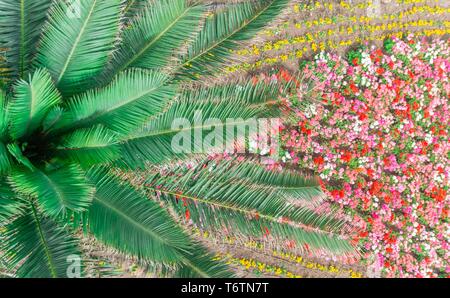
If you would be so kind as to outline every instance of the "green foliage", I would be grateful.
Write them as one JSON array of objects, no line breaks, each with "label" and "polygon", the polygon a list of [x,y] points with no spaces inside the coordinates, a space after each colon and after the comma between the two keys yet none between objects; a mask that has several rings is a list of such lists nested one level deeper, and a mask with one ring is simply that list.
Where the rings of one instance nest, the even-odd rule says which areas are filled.
[{"label": "green foliage", "polygon": [[395,44],[395,42],[391,39],[393,38],[388,38],[384,40],[384,44],[383,45],[384,49],[388,54],[392,54],[392,50]]},{"label": "green foliage", "polygon": [[[247,118],[273,115],[267,104],[276,102],[280,86],[273,84],[234,84],[200,87],[188,80],[218,72],[217,68],[230,61],[231,52],[242,42],[250,39],[276,17],[287,4],[287,0],[263,0],[229,5],[216,11],[190,0],[82,0],[76,8],[66,1],[34,0],[0,0],[0,49],[5,51],[6,62],[1,65],[2,76],[7,73],[8,82],[0,87],[0,262],[10,275],[21,277],[67,277],[70,257],[83,255],[75,235],[79,235],[80,228],[107,246],[141,261],[175,269],[173,275],[181,277],[231,277],[225,264],[213,260],[213,255],[185,230],[180,219],[184,207],[176,203],[176,192],[181,191],[198,203],[190,205],[191,219],[197,224],[201,222],[210,229],[235,228],[238,232],[258,237],[267,229],[278,238],[292,238],[315,247],[348,252],[349,245],[335,234],[341,223],[330,216],[319,214],[305,207],[298,207],[294,201],[319,201],[322,195],[314,180],[292,173],[268,173],[250,162],[222,165],[217,172],[179,167],[166,176],[151,176],[152,183],[158,183],[160,189],[145,193],[135,185],[121,179],[114,167],[143,168],[149,163],[160,166],[182,158],[193,158],[190,154],[179,155],[171,149],[171,139],[180,129],[172,128],[173,121],[182,117],[194,122],[196,110],[201,110],[204,118],[215,118],[225,123],[228,118]],[[280,222],[283,217],[289,217],[293,225]],[[253,220],[251,215],[259,213],[260,220]],[[208,125],[203,122],[199,127],[207,129]]]},{"label": "green foliage", "polygon": [[277,16],[290,0],[264,0],[255,2],[245,2],[237,4],[231,4],[222,10],[214,14],[208,16],[203,29],[194,41],[189,47],[187,53],[180,56],[182,66],[179,70],[179,74],[181,78],[197,79],[204,75],[208,75],[218,71],[222,65],[230,61],[229,57],[232,51],[238,48],[242,42],[251,39],[262,29]]},{"label": "green foliage", "polygon": [[119,30],[120,11],[122,7],[122,0],[84,0],[75,2],[59,1],[52,7],[49,17],[49,21],[45,28],[40,45],[39,55],[37,59],[40,66],[47,68],[52,75],[58,88],[65,94],[74,94],[92,85],[92,81],[102,72],[113,49]]},{"label": "green foliage", "polygon": [[86,182],[85,174],[78,165],[72,164],[56,170],[48,172],[38,170],[30,171],[21,169],[13,171],[10,177],[11,184],[18,193],[31,197],[36,197],[44,212],[51,216],[55,217],[69,210],[79,212],[86,210],[90,205],[94,191],[94,188]]},{"label": "green foliage", "polygon": [[46,70],[38,69],[33,75],[28,82],[21,80],[15,85],[15,95],[14,100],[10,102],[9,110],[11,126],[10,132],[12,137],[17,140],[30,136],[40,125],[46,114],[51,108],[60,103],[61,99],[59,92],[54,86],[50,76]]},{"label": "green foliage", "polygon": [[165,262],[174,262],[180,259],[180,252],[188,252],[190,245],[189,238],[160,205],[153,201],[149,200],[129,185],[112,176],[102,168],[88,172],[89,180],[96,186],[96,193],[88,215],[88,223],[89,231],[100,240],[114,247],[122,252],[130,254],[142,259],[147,259]]},{"label": "green foliage", "polygon": [[[258,237],[270,234],[279,239],[294,239],[300,244],[307,244],[316,249],[326,249],[335,253],[349,252],[353,249],[348,243],[337,235],[332,233],[344,223],[327,214],[319,214],[306,207],[296,207],[287,201],[285,195],[290,194],[289,188],[300,190],[300,186],[310,185],[310,189],[306,188],[302,190],[304,198],[318,190],[312,188],[313,182],[305,182],[305,180],[291,179],[290,174],[278,173],[271,174],[278,177],[265,185],[258,184],[266,178],[266,174],[258,169],[263,167],[257,165],[237,163],[232,161],[216,163],[209,161],[200,161],[193,167],[188,168],[184,166],[177,167],[168,172],[152,174],[147,180],[146,185],[150,193],[159,194],[173,206],[183,218],[186,215],[201,227],[206,227],[215,231],[239,231],[243,234]],[[297,226],[300,222],[304,226]],[[315,182],[315,188],[319,187]]]},{"label": "green foliage", "polygon": [[52,2],[51,0],[0,0],[0,49],[8,49],[6,52],[6,66],[8,71],[13,78],[24,78],[25,76],[32,67],[32,62],[35,55],[41,32],[46,20],[46,16]]},{"label": "green foliage", "polygon": [[1,237],[0,250],[4,252],[5,256],[5,260],[8,265],[8,269],[14,270],[16,275],[25,278],[54,278],[58,277],[62,278],[67,277],[68,263],[69,256],[81,256],[76,239],[56,223],[38,211],[31,202],[30,207],[24,210],[24,215],[22,215],[9,224],[5,226],[5,231]]}]

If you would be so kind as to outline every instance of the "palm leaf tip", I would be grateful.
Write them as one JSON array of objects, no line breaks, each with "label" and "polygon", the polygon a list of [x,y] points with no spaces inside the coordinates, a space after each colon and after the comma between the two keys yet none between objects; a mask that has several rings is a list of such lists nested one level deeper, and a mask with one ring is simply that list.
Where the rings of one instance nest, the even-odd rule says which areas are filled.
[{"label": "palm leaf tip", "polygon": [[30,170],[15,171],[10,177],[10,181],[17,192],[36,198],[39,204],[47,215],[56,217],[69,211],[81,212],[87,210],[92,200],[94,189],[92,185],[86,180],[84,171],[77,164],[73,164],[66,167],[48,172],[39,170],[29,171]]},{"label": "palm leaf tip", "polygon": [[140,127],[152,116],[161,111],[167,102],[175,97],[176,93],[176,86],[170,85],[170,77],[164,73],[153,71],[138,69],[130,69],[118,75],[110,85],[104,88],[91,90],[75,97],[70,100],[67,110],[61,118],[61,121],[55,125],[54,130],[58,131],[69,131],[76,128],[88,128],[94,125],[102,125],[112,130],[121,135],[127,136]]},{"label": "palm leaf tip", "polygon": [[144,8],[140,10],[136,17],[132,19],[130,24],[124,32],[122,37],[124,41],[122,45],[114,54],[110,76],[131,67],[135,67],[149,69],[160,69],[166,66],[171,60],[173,55],[183,47],[185,43],[194,37],[200,28],[200,21],[204,12],[204,7],[186,0],[159,0],[151,2]]},{"label": "palm leaf tip", "polygon": [[89,227],[90,232],[100,240],[122,252],[132,255],[144,260],[151,260],[170,263],[180,261],[182,254],[190,251],[191,246],[189,238],[160,205],[150,200],[127,184],[112,176],[104,168],[92,169],[88,174],[89,178],[96,186],[96,193],[88,215]]},{"label": "palm leaf tip", "polygon": [[[6,226],[6,232],[2,233],[2,241],[0,248],[5,254],[5,258],[9,270],[19,277],[30,278],[65,278],[70,277],[71,267],[71,257],[81,258],[81,251],[79,250],[77,240],[55,222],[44,216],[33,206],[24,214]],[[83,274],[82,261],[74,266],[81,265],[77,268],[74,268],[75,274]]]},{"label": "palm leaf tip", "polygon": [[219,11],[212,15],[207,19],[203,29],[194,41],[189,47],[187,53],[180,56],[180,60],[182,64],[178,72],[179,78],[197,79],[205,75],[210,75],[217,71],[218,67],[230,62],[230,57],[233,51],[239,47],[243,41],[247,41],[252,38],[269,23],[276,18],[289,2],[289,0],[264,0],[255,2],[244,2],[236,4],[231,4],[226,8]]},{"label": "palm leaf tip", "polygon": [[28,81],[21,80],[14,86],[15,94],[14,99],[10,104],[8,113],[11,124],[11,134],[17,141],[21,138],[29,136],[39,128],[48,111],[61,102],[61,95],[54,85],[50,75],[45,69],[38,69],[29,79]]},{"label": "palm leaf tip", "polygon": [[52,3],[52,0],[2,0],[0,3],[1,7],[0,12],[0,40],[0,51],[5,48],[5,66],[8,70],[9,74],[16,78],[24,78],[31,68],[37,49],[38,42],[44,25],[47,18],[47,13]]},{"label": "palm leaf tip", "polygon": [[[104,70],[109,57],[112,53],[119,31],[120,12],[122,8],[122,0],[82,0],[75,3],[60,1],[53,6],[49,15],[49,20],[45,28],[37,59],[39,65],[45,66],[51,73],[58,87],[67,95],[79,92],[91,86],[96,77]],[[74,4],[78,5],[74,11]]]}]

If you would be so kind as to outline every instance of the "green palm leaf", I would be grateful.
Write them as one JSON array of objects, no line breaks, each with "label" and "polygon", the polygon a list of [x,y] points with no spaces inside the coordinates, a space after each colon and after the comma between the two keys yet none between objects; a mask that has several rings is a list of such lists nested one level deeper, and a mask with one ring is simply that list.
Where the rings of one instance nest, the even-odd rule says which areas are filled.
[{"label": "green palm leaf", "polygon": [[9,270],[15,271],[17,276],[25,278],[33,278],[68,277],[67,273],[70,265],[69,256],[81,256],[76,240],[54,222],[50,219],[44,216],[33,206],[28,209],[26,213],[11,223],[5,226],[4,232],[0,234],[2,241],[0,245],[0,250],[4,252],[6,261]]},{"label": "green palm leaf", "polygon": [[22,201],[17,199],[15,194],[6,183],[0,182],[0,222],[4,223],[9,221],[22,213],[24,205]]},{"label": "green palm leaf", "polygon": [[25,166],[28,170],[33,171],[35,170],[35,167],[28,157],[24,156],[24,155],[21,149],[17,143],[11,143],[6,146],[7,149],[10,155],[21,165]]},{"label": "green palm leaf", "polygon": [[102,168],[89,171],[89,178],[96,186],[96,192],[93,203],[88,212],[88,229],[99,240],[123,253],[135,256],[141,259],[168,262],[180,261],[180,252],[188,252],[190,248],[190,240],[161,206],[155,202],[151,201],[127,184],[114,177]]},{"label": "green palm leaf", "polygon": [[312,205],[317,205],[326,197],[322,191],[317,178],[311,177],[306,177],[300,173],[284,169],[281,171],[273,170],[269,170],[260,165],[257,160],[249,160],[239,163],[239,167],[236,167],[234,171],[230,171],[225,167],[217,169],[212,174],[217,177],[222,177],[225,179],[232,179],[250,183],[257,189],[265,189],[274,191],[283,197],[293,202],[302,201],[313,203]]},{"label": "green palm leaf", "polygon": [[227,265],[220,261],[214,260],[214,256],[200,244],[196,244],[189,254],[183,254],[183,257],[181,261],[182,265],[175,273],[174,278],[210,278],[212,277],[217,278],[230,278],[234,277],[234,274],[230,272]]},{"label": "green palm leaf", "polygon": [[8,117],[8,107],[5,93],[0,88],[0,140],[5,140],[7,137],[9,120]]},{"label": "green palm leaf", "polygon": [[114,58],[112,62],[112,69],[114,74],[130,67],[135,67],[151,69],[157,69],[166,66],[173,54],[187,41],[192,38],[199,28],[200,20],[204,10],[203,6],[195,5],[190,5],[188,0],[156,0],[146,7],[131,23],[122,35],[123,42],[121,47],[114,54]]},{"label": "green palm leaf", "polygon": [[278,15],[290,0],[261,0],[254,2],[245,2],[233,5],[215,14],[207,19],[204,27],[196,39],[190,46],[186,54],[181,56],[180,59],[183,64],[179,71],[180,77],[185,77],[191,79],[197,79],[204,75],[209,75],[215,72],[222,64],[230,62],[230,56],[233,50],[239,47],[242,42],[252,38],[271,21]]},{"label": "green palm leaf", "polygon": [[[181,133],[186,135],[191,141],[191,146],[189,146],[193,153],[203,152],[202,147],[203,137],[200,141],[195,136],[195,131],[209,131],[214,127],[225,130],[225,123],[228,127],[245,125],[249,119],[261,114],[265,111],[265,104],[273,98],[272,96],[275,89],[275,85],[266,86],[259,84],[255,86],[248,84],[243,86],[220,86],[192,91],[187,91],[177,100],[173,102],[164,112],[150,120],[145,127],[136,133],[123,138],[122,151],[123,156],[122,161],[130,167],[145,167],[145,162],[160,163],[171,158],[181,158],[190,154],[183,152],[177,152],[174,148],[172,143],[176,135]],[[201,121],[199,112],[203,119],[212,119],[221,120],[215,125]],[[183,127],[173,125],[180,119],[191,125]],[[221,135],[217,135],[217,142],[225,144],[227,140]]]},{"label": "green palm leaf", "polygon": [[30,69],[31,63],[36,52],[38,40],[47,17],[47,13],[52,2],[51,0],[0,0],[0,29],[0,49],[7,49],[6,54],[7,66],[14,76],[23,78]]},{"label": "green palm leaf", "polygon": [[92,84],[92,80],[102,72],[113,49],[119,30],[119,22],[122,0],[83,0],[74,2],[58,1],[51,11],[49,18],[49,22],[45,28],[38,57],[38,63],[48,69],[55,80],[56,84],[64,94],[72,94],[83,90]]},{"label": "green palm leaf", "polygon": [[40,69],[35,72],[31,78],[27,81],[20,80],[15,86],[15,95],[9,106],[9,117],[11,125],[11,135],[17,140],[29,136],[38,129],[49,110],[60,102],[61,98],[59,92],[54,86],[50,75],[46,70]]},{"label": "green palm leaf", "polygon": [[118,145],[118,139],[115,133],[108,129],[102,126],[93,126],[95,127],[84,129],[79,129],[68,135],[64,136],[60,146],[57,149],[60,156],[81,164],[86,167],[98,164],[104,164],[112,162],[120,157],[120,149]]},{"label": "green palm leaf", "polygon": [[94,189],[85,179],[85,174],[78,165],[73,164],[63,168],[47,172],[39,170],[30,171],[26,170],[20,171],[15,171],[10,178],[11,183],[16,191],[25,195],[37,198],[38,203],[47,214],[54,217],[64,214],[68,211],[82,212],[88,208],[92,200]]},{"label": "green palm leaf", "polygon": [[205,162],[191,168],[181,166],[161,175],[159,173],[151,175],[147,180],[146,186],[152,193],[161,194],[173,207],[180,214],[184,217],[187,211],[194,222],[204,228],[210,228],[216,231],[239,231],[245,235],[260,237],[270,234],[279,239],[294,239],[300,244],[308,244],[314,249],[324,249],[336,253],[352,252],[354,248],[346,241],[333,232],[339,228],[343,223],[329,215],[316,213],[304,207],[297,207],[289,203],[274,189],[267,188],[263,189],[255,187],[252,183],[215,175],[214,172],[221,173],[227,171],[231,173],[241,170],[239,165],[233,165],[232,161],[216,165]]},{"label": "green palm leaf", "polygon": [[0,89],[0,175],[5,174],[11,167],[11,163],[10,156],[8,152],[7,148],[4,142],[8,140],[8,112],[6,100],[4,92]]},{"label": "green palm leaf", "polygon": [[169,80],[167,75],[157,72],[136,69],[132,69],[120,74],[116,78],[109,86],[102,89],[89,91],[72,99],[68,104],[67,110],[60,123],[56,125],[57,129],[63,130],[67,129],[88,127],[94,125],[101,124],[119,133],[126,134],[140,126],[153,115],[161,110],[166,102],[175,96],[176,89],[174,86],[166,85]]},{"label": "green palm leaf", "polygon": [[7,148],[0,140],[0,175],[3,175],[8,172],[11,168],[11,158]]},{"label": "green palm leaf", "polygon": [[126,17],[126,22],[128,23],[134,18],[139,15],[139,13],[143,11],[143,9],[151,2],[147,0],[128,0],[125,2],[127,2],[123,12],[125,19]]}]

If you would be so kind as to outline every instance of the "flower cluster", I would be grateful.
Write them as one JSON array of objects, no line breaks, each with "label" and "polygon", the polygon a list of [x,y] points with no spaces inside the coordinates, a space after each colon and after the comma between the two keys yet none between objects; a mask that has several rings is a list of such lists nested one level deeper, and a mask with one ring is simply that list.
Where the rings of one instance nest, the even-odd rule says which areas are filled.
[{"label": "flower cluster", "polygon": [[[360,48],[349,53],[347,60],[331,54],[320,53],[313,61],[303,63],[301,72],[305,79],[298,86],[297,93],[288,103],[289,107],[295,114],[295,121],[285,126],[283,133],[283,140],[289,161],[302,169],[308,169],[320,176],[323,188],[331,199],[353,218],[353,222],[360,230],[352,239],[367,251],[366,260],[389,277],[427,277],[448,276],[450,272],[450,228],[448,215],[450,207],[449,185],[450,161],[449,125],[450,120],[449,101],[450,45],[449,41],[438,40],[431,42],[409,38],[405,41],[395,38],[385,40],[384,49]],[[310,104],[303,104],[309,99]]]}]

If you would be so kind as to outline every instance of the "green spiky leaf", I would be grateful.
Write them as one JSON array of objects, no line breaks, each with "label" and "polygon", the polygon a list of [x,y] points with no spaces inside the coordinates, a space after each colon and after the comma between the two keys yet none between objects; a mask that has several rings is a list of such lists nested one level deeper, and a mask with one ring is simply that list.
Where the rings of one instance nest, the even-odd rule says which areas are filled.
[{"label": "green spiky leaf", "polygon": [[89,177],[92,183],[96,185],[96,193],[88,214],[88,229],[96,238],[120,251],[137,257],[144,260],[152,260],[166,262],[180,261],[180,252],[188,252],[190,248],[190,240],[161,206],[155,202],[151,201],[126,183],[121,181],[114,177],[102,168],[89,171]]},{"label": "green spiky leaf", "polygon": [[38,69],[28,81],[20,80],[15,86],[15,95],[9,106],[9,116],[11,124],[11,134],[13,138],[17,140],[29,136],[38,129],[49,110],[61,101],[61,97],[58,91],[53,84],[50,74],[45,69]]},{"label": "green spiky leaf", "polygon": [[78,165],[73,164],[63,168],[49,172],[45,172],[37,169],[33,172],[25,170],[21,171],[15,171],[10,178],[12,184],[16,191],[25,195],[36,198],[39,204],[48,215],[55,217],[70,211],[81,212],[86,210],[89,206],[92,200],[94,190],[93,186],[88,183],[85,178],[85,174]]},{"label": "green spiky leaf", "polygon": [[245,2],[237,4],[231,4],[226,8],[209,17],[206,21],[204,28],[189,48],[186,54],[181,56],[180,59],[183,65],[179,70],[179,74],[181,78],[197,79],[204,75],[209,75],[217,71],[220,66],[230,62],[230,58],[232,51],[238,48],[242,42],[252,38],[281,12],[286,6],[289,0],[264,0],[255,2]]},{"label": "green spiky leaf", "polygon": [[164,67],[168,63],[172,56],[184,43],[192,38],[199,29],[200,21],[204,8],[198,5],[190,5],[188,0],[156,0],[151,3],[134,19],[122,35],[123,41],[122,45],[114,55],[113,64],[113,73],[133,67],[152,69],[158,69]]},{"label": "green spiky leaf", "polygon": [[51,0],[0,0],[0,49],[6,49],[6,66],[8,71],[15,77],[23,78],[31,68],[33,59],[35,55],[39,38],[44,24],[47,18],[47,13],[52,2]]},{"label": "green spiky leaf", "polygon": [[5,254],[6,262],[9,267],[8,269],[15,272],[18,277],[27,278],[67,278],[70,271],[70,256],[81,258],[81,253],[78,247],[77,241],[62,228],[53,221],[42,214],[32,205],[25,214],[6,226],[4,231],[0,234],[2,241],[0,244],[0,248]]},{"label": "green spiky leaf", "polygon": [[[253,120],[255,116],[262,114],[265,110],[265,104],[272,99],[274,87],[273,85],[266,86],[259,84],[255,86],[248,84],[243,86],[233,87],[220,86],[192,91],[186,91],[179,100],[173,102],[164,112],[150,120],[141,131],[123,138],[122,150],[124,163],[130,167],[145,167],[145,162],[160,163],[171,158],[181,158],[187,156],[191,153],[203,153],[203,138],[196,138],[196,131],[201,133],[208,134],[214,129],[224,132],[217,135],[216,142],[223,145],[230,144],[234,139],[227,143],[225,135],[226,127],[244,127]],[[208,123],[206,119],[215,119],[214,123]],[[179,149],[173,146],[174,139]],[[178,142],[176,136],[181,136]],[[186,145],[182,142],[190,142]],[[214,149],[220,150],[220,146]]]},{"label": "green spiky leaf", "polygon": [[92,80],[102,72],[113,49],[118,34],[120,13],[122,0],[84,0],[80,1],[60,1],[53,7],[49,16],[49,22],[45,28],[39,52],[38,59],[39,64],[49,70],[55,80],[57,87],[65,94],[73,94],[83,90],[92,84]]},{"label": "green spiky leaf", "polygon": [[57,149],[59,154],[63,157],[67,158],[86,167],[99,164],[104,164],[112,162],[120,157],[120,149],[118,145],[118,138],[114,132],[102,126],[93,126],[95,127],[84,129],[79,129],[68,135],[63,137],[61,144]]},{"label": "green spiky leaf", "polygon": [[94,125],[101,124],[119,133],[126,134],[140,126],[153,115],[160,111],[169,99],[174,97],[176,89],[174,86],[166,85],[169,79],[167,75],[158,72],[136,69],[132,69],[120,74],[116,78],[109,86],[102,89],[89,91],[74,98],[69,102],[67,110],[63,116],[61,123],[55,125],[61,129],[68,129],[88,127]]}]

